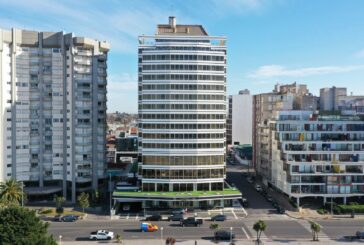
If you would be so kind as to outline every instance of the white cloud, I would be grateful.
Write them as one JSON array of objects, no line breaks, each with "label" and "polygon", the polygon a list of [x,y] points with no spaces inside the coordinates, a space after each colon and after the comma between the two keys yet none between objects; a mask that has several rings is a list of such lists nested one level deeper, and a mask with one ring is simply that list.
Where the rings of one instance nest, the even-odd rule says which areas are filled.
[{"label": "white cloud", "polygon": [[350,71],[362,70],[364,69],[364,65],[346,66],[328,66],[310,67],[291,69],[278,65],[266,65],[260,67],[256,70],[247,75],[251,78],[260,78],[283,77],[301,77],[314,75],[318,75],[335,73],[352,72]]},{"label": "white cloud", "polygon": [[354,55],[361,58],[364,57],[364,49],[363,49],[359,51]]}]

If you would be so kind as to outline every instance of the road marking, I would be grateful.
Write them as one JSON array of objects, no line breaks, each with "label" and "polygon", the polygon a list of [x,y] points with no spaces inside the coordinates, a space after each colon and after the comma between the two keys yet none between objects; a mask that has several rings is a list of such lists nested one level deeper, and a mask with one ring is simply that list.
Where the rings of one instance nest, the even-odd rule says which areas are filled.
[{"label": "road marking", "polygon": [[250,240],[251,239],[247,232],[244,228],[245,227],[241,227],[242,230],[247,238],[248,239]]},{"label": "road marking", "polygon": [[238,220],[238,218],[234,211],[235,210],[231,210],[232,214],[233,214],[235,219]]},{"label": "road marking", "polygon": [[129,219],[129,214],[128,212],[126,219]]},{"label": "road marking", "polygon": [[248,216],[248,214],[244,208],[242,208],[242,211],[246,214],[244,215]]}]

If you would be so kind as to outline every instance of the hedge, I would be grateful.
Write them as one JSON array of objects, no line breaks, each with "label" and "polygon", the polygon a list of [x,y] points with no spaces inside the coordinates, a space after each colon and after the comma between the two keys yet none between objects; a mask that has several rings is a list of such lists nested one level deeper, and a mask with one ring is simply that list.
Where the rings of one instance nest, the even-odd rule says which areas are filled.
[{"label": "hedge", "polygon": [[360,213],[360,214],[364,213],[364,205],[338,205],[338,206],[340,209],[341,213],[351,213],[353,211],[358,214]]}]

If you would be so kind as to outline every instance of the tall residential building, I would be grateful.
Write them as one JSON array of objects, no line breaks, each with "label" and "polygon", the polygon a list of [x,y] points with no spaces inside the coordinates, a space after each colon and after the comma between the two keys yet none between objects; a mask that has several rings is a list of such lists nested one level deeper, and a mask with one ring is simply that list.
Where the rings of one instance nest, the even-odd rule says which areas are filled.
[{"label": "tall residential building", "polygon": [[144,207],[203,207],[229,205],[232,199],[241,197],[238,191],[224,188],[225,166],[226,98],[226,53],[225,38],[209,36],[201,25],[177,25],[175,17],[169,17],[169,24],[158,25],[156,36],[139,36],[139,91],[138,95],[139,111],[139,150],[140,156],[139,175],[141,179],[141,189],[140,196],[134,193],[114,193],[118,200],[125,201],[123,198],[143,200]]},{"label": "tall residential building", "polygon": [[40,199],[52,198],[54,194],[62,195],[75,202],[77,193],[97,188],[99,181],[105,177],[105,154],[106,114],[107,54],[109,47],[108,43],[57,32],[40,32],[14,29],[10,30],[0,30],[0,163],[0,181],[13,178],[24,183],[26,192],[31,198]]},{"label": "tall residential building", "polygon": [[347,94],[347,88],[338,88],[334,86],[331,88],[324,88],[320,89],[320,110],[324,110],[328,111],[333,110],[338,110],[338,108],[339,98],[342,96],[346,96]]},{"label": "tall residential building", "polygon": [[229,98],[228,116],[227,121],[227,144],[238,145],[248,144],[252,145],[252,127],[253,115],[252,111],[253,107],[253,98],[248,89],[239,91],[238,95],[230,95]]},{"label": "tall residential building", "polygon": [[364,196],[364,122],[363,118],[356,115],[344,115],[336,113],[332,113],[318,114],[313,111],[283,111],[274,111],[274,117],[268,123],[269,129],[267,130],[268,152],[262,156],[267,161],[271,162],[271,177],[268,182],[288,195],[288,196],[296,198],[298,205],[301,199],[307,197],[321,197],[324,203],[332,198],[343,198],[344,204],[352,197]]},{"label": "tall residential building", "polygon": [[253,164],[257,172],[265,184],[272,178],[271,163],[266,160],[269,153],[269,145],[268,138],[269,128],[268,121],[273,117],[273,113],[278,110],[316,110],[318,107],[318,97],[311,95],[306,85],[297,84],[295,81],[293,84],[281,85],[277,84],[272,92],[268,93],[254,95],[253,98]]}]

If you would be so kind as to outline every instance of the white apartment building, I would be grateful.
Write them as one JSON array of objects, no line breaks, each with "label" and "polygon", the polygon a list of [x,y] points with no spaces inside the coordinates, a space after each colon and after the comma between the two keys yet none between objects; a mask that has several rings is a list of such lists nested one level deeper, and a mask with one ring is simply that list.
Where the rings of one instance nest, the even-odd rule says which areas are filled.
[{"label": "white apartment building", "polygon": [[36,198],[52,198],[54,194],[63,195],[75,203],[77,193],[98,188],[98,182],[105,177],[105,154],[106,114],[107,54],[109,47],[108,43],[57,32],[40,32],[14,29],[10,30],[0,30],[0,153],[0,181],[13,178],[24,183],[27,194]]},{"label": "white apartment building", "polygon": [[347,203],[347,198],[360,196],[364,196],[364,122],[362,118],[356,115],[320,114],[313,111],[285,111],[283,110],[274,112],[274,119],[270,120],[266,129],[268,145],[267,153],[262,152],[262,157],[267,161],[271,162],[271,171],[269,183],[276,187],[291,197],[295,197],[299,205],[300,199],[306,197],[322,197],[324,203],[329,200],[326,198],[342,198],[343,202]]},{"label": "white apartment building", "polygon": [[141,180],[141,195],[146,201],[143,206],[176,207],[203,207],[224,205],[221,200],[226,199],[227,205],[232,196],[224,192],[225,165],[226,99],[226,38],[209,36],[201,25],[177,25],[175,17],[170,17],[168,25],[158,25],[156,36],[139,36],[139,91],[138,95],[139,111],[139,154],[141,155],[139,173]]},{"label": "white apartment building", "polygon": [[229,95],[229,103],[227,125],[227,140],[228,144],[235,145],[252,144],[252,135],[253,109],[253,97],[250,93],[248,89],[239,91],[238,95]]}]

